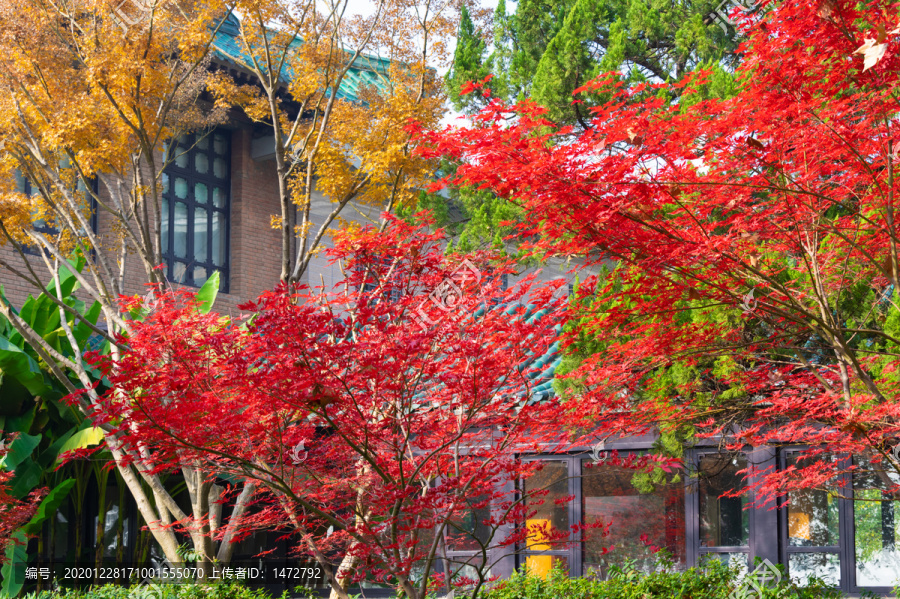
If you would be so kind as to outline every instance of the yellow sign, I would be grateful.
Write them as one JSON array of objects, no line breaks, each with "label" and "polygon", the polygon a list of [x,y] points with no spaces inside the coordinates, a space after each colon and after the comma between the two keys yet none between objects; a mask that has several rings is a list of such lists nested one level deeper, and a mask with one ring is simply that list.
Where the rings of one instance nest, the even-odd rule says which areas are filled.
[{"label": "yellow sign", "polygon": [[[550,522],[546,519],[530,519],[526,521],[526,526],[529,533],[526,543],[528,551],[545,551],[551,548],[546,535],[543,531],[549,528]],[[528,573],[546,578],[549,574],[552,568],[552,556],[546,555],[529,555],[526,559],[526,568]],[[537,527],[540,530],[532,530]]]}]

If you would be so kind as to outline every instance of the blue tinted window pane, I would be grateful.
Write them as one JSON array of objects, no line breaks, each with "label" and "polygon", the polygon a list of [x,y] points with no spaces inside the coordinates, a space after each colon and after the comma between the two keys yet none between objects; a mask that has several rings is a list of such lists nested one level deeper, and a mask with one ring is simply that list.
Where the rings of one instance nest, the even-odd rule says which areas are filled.
[{"label": "blue tinted window pane", "polygon": [[163,197],[161,204],[161,220],[160,225],[161,245],[162,253],[164,254],[168,252],[169,224],[169,205],[167,200]]},{"label": "blue tinted window pane", "polygon": [[856,457],[854,461],[860,469],[853,474],[854,501],[853,505],[854,516],[856,565],[856,581],[858,586],[883,586],[890,587],[900,581],[900,553],[898,546],[900,539],[900,503],[892,500],[885,490],[889,488],[882,479],[887,478],[896,483],[900,477],[885,461],[875,463]]},{"label": "blue tinted window pane", "polygon": [[206,282],[207,278],[206,269],[203,267],[198,266],[194,267],[192,275],[193,277],[193,282],[194,286],[200,287]]},{"label": "blue tinted window pane", "polygon": [[701,547],[747,547],[749,542],[749,511],[745,509],[746,496],[730,497],[722,496],[727,493],[742,491],[745,487],[744,473],[738,473],[747,468],[747,458],[719,455],[707,455],[700,458],[699,502],[700,506],[700,537]]},{"label": "blue tinted window pane", "polygon": [[187,221],[188,213],[186,204],[180,202],[176,202],[174,208],[173,230],[174,252],[175,257],[180,258],[186,258],[187,250],[188,223]]},{"label": "blue tinted window pane", "polygon": [[225,257],[226,245],[225,241],[226,225],[224,214],[217,212],[213,212],[212,219],[212,261],[215,266],[223,266],[225,263]]},{"label": "blue tinted window pane", "polygon": [[194,259],[198,262],[206,263],[208,259],[207,236],[207,231],[208,211],[202,208],[195,208],[194,213],[194,233],[193,237],[194,247]]},{"label": "blue tinted window pane", "polygon": [[195,154],[195,169],[197,173],[202,174],[207,174],[209,167],[209,163],[208,159],[206,155],[202,153]]},{"label": "blue tinted window pane", "polygon": [[226,162],[223,158],[216,158],[214,161],[214,176],[218,178],[223,179],[228,176],[228,170]]},{"label": "blue tinted window pane", "polygon": [[194,187],[194,198],[196,202],[202,204],[206,204],[208,200],[208,189],[206,185],[202,183],[197,183]]}]

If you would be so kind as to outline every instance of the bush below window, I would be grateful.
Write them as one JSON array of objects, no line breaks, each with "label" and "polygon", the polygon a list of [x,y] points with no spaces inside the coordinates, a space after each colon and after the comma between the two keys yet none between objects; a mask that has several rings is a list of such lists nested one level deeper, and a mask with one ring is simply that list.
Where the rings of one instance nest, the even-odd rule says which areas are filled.
[{"label": "bush below window", "polygon": [[[665,571],[645,574],[628,565],[612,568],[608,579],[603,581],[587,578],[569,578],[563,570],[554,570],[546,578],[531,575],[515,574],[507,580],[496,583],[495,587],[486,594],[487,599],[654,599],[658,598],[675,599],[730,599],[734,591],[742,584],[739,571],[716,560],[711,560],[702,567],[692,568],[682,572]],[[784,582],[765,590],[760,599],[838,599],[844,596],[840,592],[817,580],[813,580],[803,587],[788,581],[784,575]],[[754,592],[747,596],[758,597]]]},{"label": "bush below window", "polygon": [[[273,595],[263,590],[253,590],[238,584],[190,584],[135,585],[130,587],[115,585],[104,585],[85,590],[61,589],[57,591],[45,591],[26,595],[25,599],[271,599]],[[292,596],[286,592],[280,598],[285,599]]]}]

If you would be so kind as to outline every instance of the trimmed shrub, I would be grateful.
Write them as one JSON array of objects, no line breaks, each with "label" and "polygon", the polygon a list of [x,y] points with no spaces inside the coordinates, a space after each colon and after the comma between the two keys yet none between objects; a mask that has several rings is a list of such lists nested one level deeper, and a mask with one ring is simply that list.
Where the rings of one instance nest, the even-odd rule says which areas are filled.
[{"label": "trimmed shrub", "polygon": [[[497,582],[487,594],[487,599],[674,599],[731,599],[731,594],[743,584],[741,575],[736,569],[716,560],[709,560],[701,566],[682,571],[661,571],[648,574],[638,571],[628,564],[614,570],[606,581],[589,578],[569,578],[563,570],[553,570],[547,578],[518,573],[506,580]],[[813,580],[803,587],[789,581],[782,571],[782,582],[764,589],[760,599],[840,599],[843,595],[820,580]],[[759,597],[754,591],[747,596]]]},{"label": "trimmed shrub", "polygon": [[[93,587],[87,590],[61,589],[57,591],[46,591],[27,595],[25,599],[272,599],[272,595],[264,590],[253,590],[235,583],[199,584],[190,583],[182,584],[163,584],[145,584],[128,587],[116,585],[105,585]],[[290,596],[286,591],[281,598],[286,599]]]}]

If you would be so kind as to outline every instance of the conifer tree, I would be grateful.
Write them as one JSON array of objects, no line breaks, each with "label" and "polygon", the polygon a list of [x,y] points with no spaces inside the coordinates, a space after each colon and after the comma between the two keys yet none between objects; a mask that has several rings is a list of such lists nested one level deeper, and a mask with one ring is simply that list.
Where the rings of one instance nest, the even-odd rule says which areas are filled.
[{"label": "conifer tree", "polygon": [[484,79],[488,72],[488,68],[485,64],[485,56],[486,46],[484,41],[481,37],[482,32],[476,29],[466,6],[462,5],[458,33],[453,65],[445,76],[445,81],[451,102],[458,111],[467,108],[479,108],[474,102],[478,102],[474,98],[460,93],[461,87],[468,81]]},{"label": "conifer tree", "polygon": [[[603,72],[617,71],[625,83],[676,81],[689,71],[703,67],[714,71],[696,95],[682,98],[675,95],[682,90],[669,87],[666,97],[685,106],[705,98],[730,96],[736,91],[732,74],[739,60],[736,50],[741,36],[724,18],[729,15],[717,0],[519,0],[514,14],[507,16],[505,2],[501,0],[494,15],[494,40],[490,55],[485,60],[482,40],[473,32],[460,30],[459,45],[451,76],[447,78],[448,93],[457,109],[475,110],[487,102],[481,94],[460,95],[460,87],[468,81],[481,81],[490,73],[490,95],[511,102],[529,98],[548,108],[548,118],[561,124],[573,125],[577,133],[590,123],[590,108],[610,99],[602,93],[580,94],[576,103],[572,92]],[[482,234],[496,225],[500,214],[507,220],[516,220],[517,208],[485,191],[449,190],[455,210],[435,211],[438,223],[456,233],[460,247],[467,249],[500,243],[496,235]],[[436,196],[428,201],[429,208],[448,199]]]},{"label": "conifer tree", "polygon": [[576,110],[572,105],[572,92],[598,74],[617,70],[628,83],[674,81],[695,68],[705,66],[717,71],[706,93],[717,97],[731,93],[728,76],[737,62],[738,32],[728,24],[726,11],[714,0],[686,0],[678,3],[667,0],[520,0],[513,15],[506,15],[505,2],[499,3],[494,16],[494,47],[488,59],[483,59],[484,50],[472,51],[482,39],[460,29],[460,48],[453,66],[453,81],[448,77],[449,92],[457,106],[476,106],[459,97],[459,89],[466,81],[480,81],[490,71],[494,76],[490,85],[493,95],[508,100],[519,100],[529,97],[548,107],[553,120],[584,127],[589,107],[604,101],[599,97],[583,97],[584,104]]}]

